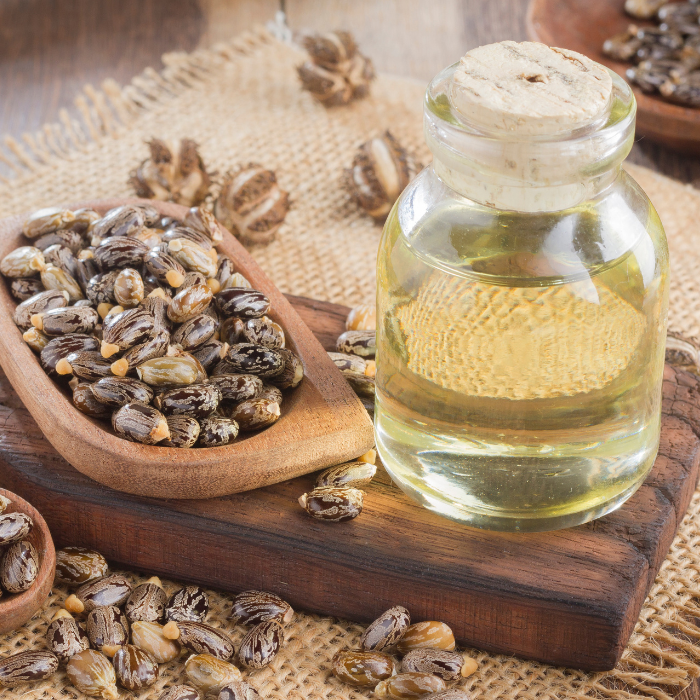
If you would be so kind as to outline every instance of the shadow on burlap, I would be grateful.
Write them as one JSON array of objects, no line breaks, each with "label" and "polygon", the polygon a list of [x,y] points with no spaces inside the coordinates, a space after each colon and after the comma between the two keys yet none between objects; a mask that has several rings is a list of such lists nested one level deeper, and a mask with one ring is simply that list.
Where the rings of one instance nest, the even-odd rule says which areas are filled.
[{"label": "shadow on burlap", "polygon": [[[19,142],[7,138],[0,159],[14,175],[0,184],[0,217],[53,204],[132,194],[126,184],[128,174],[148,152],[143,142],[154,136],[176,139],[185,136],[197,139],[207,166],[221,175],[239,163],[258,162],[276,170],[281,186],[290,192],[294,206],[274,243],[250,251],[282,291],[350,305],[374,299],[375,260],[381,229],[357,209],[341,186],[342,169],[350,164],[357,145],[387,128],[423,162],[430,160],[423,141],[421,111],[424,86],[411,81],[379,77],[369,98],[342,108],[326,109],[300,90],[294,68],[304,57],[297,49],[277,42],[263,30],[256,30],[208,51],[164,56],[165,71],[148,70],[123,89],[108,80],[97,90],[88,86],[76,102],[81,115],[76,119],[63,112],[60,121]],[[608,674],[590,674],[473,651],[480,670],[464,684],[475,699],[566,700],[576,698],[669,698],[700,674],[700,629],[693,623],[700,615],[700,494],[696,494],[647,600],[620,666]],[[357,645],[362,628],[349,622],[298,613],[287,629],[285,648],[270,666],[252,675],[250,681],[266,698],[295,700],[356,699],[371,694],[344,686],[330,676],[330,659],[338,649]],[[647,170],[632,166],[628,169],[650,195],[669,234],[672,267],[670,329],[700,340],[700,255],[694,231],[700,218],[700,193]],[[42,648],[46,626],[68,592],[57,586],[45,607],[24,627],[0,638],[0,657],[26,649]],[[0,690],[0,698],[81,698],[61,671],[48,681],[28,688]],[[225,629],[237,644],[245,632],[228,624],[230,597],[212,592],[212,609],[207,622]],[[159,684],[136,697],[156,697],[163,688],[183,679],[181,660],[162,667]],[[177,584],[163,582],[170,593]]]}]

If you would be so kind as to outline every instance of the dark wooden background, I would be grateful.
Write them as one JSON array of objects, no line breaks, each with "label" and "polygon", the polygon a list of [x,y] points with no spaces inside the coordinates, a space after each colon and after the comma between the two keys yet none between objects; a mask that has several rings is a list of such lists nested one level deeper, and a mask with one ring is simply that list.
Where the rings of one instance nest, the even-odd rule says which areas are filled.
[{"label": "dark wooden background", "polygon": [[[268,22],[283,5],[293,29],[347,28],[354,32],[363,50],[374,59],[378,70],[427,80],[474,46],[504,39],[526,40],[525,21],[528,0],[59,0],[0,0],[0,136],[10,134],[18,139],[24,131],[34,131],[47,121],[57,120],[60,108],[72,109],[74,96],[86,82],[96,85],[109,76],[124,84],[147,66],[161,67],[160,55],[166,51],[189,50],[229,38],[256,23]],[[645,140],[639,140],[630,159],[684,181],[700,184],[700,159],[679,154]],[[571,17],[572,22],[584,22],[586,17]]]}]

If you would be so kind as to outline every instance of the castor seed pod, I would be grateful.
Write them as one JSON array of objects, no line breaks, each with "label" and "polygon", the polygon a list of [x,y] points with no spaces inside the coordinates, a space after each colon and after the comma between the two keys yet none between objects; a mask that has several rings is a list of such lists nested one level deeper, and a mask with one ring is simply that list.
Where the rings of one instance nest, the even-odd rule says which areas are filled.
[{"label": "castor seed pod", "polygon": [[273,593],[254,590],[242,592],[234,598],[232,610],[229,617],[235,624],[250,625],[257,625],[263,621],[274,620],[282,624],[287,624],[292,620],[294,612],[291,606],[281,598]]},{"label": "castor seed pod", "polygon": [[134,589],[127,600],[124,610],[127,618],[129,622],[144,621],[153,622],[157,622],[162,619],[167,601],[167,597],[162,587],[160,580],[156,577],[152,577],[145,583],[141,584]]},{"label": "castor seed pod", "polygon": [[77,275],[77,260],[71,250],[67,247],[58,243],[48,247],[43,251],[43,255],[45,263],[54,265],[60,268],[73,277],[79,282]]},{"label": "castor seed pod", "polygon": [[301,382],[304,376],[304,368],[301,359],[294,353],[290,350],[282,347],[277,350],[281,355],[284,361],[284,366],[282,371],[269,379],[270,383],[284,389],[296,388]]},{"label": "castor seed pod", "polygon": [[88,299],[96,305],[104,303],[114,303],[116,300],[114,294],[114,286],[120,270],[113,270],[111,271],[97,274],[90,279],[87,285],[85,293]]},{"label": "castor seed pod", "polygon": [[217,700],[261,700],[261,696],[248,682],[241,680],[230,682],[220,690]]},{"label": "castor seed pod", "polygon": [[247,319],[244,327],[242,341],[251,343],[274,349],[283,348],[285,343],[285,337],[284,332],[280,325],[272,321],[266,317]]},{"label": "castor seed pod", "polygon": [[76,546],[69,546],[56,551],[56,570],[55,581],[73,586],[80,586],[95,580],[103,578],[107,575],[108,565],[104,557],[98,551]]},{"label": "castor seed pod", "polygon": [[326,106],[334,106],[347,104],[353,98],[353,89],[346,77],[345,73],[328,69],[316,64],[312,61],[307,61],[298,66],[297,70],[303,89],[308,90],[317,99]]},{"label": "castor seed pod", "polygon": [[22,232],[26,238],[33,239],[45,234],[64,228],[72,224],[75,220],[75,212],[57,207],[50,207],[37,210],[28,217],[23,224]]},{"label": "castor seed pod", "polygon": [[410,625],[410,613],[405,607],[398,605],[387,610],[370,624],[366,629],[361,638],[360,645],[363,650],[372,651],[372,650],[381,651],[396,644],[405,634]]},{"label": "castor seed pod", "polygon": [[148,385],[135,379],[129,377],[107,376],[94,383],[91,388],[96,400],[109,407],[118,408],[128,403],[138,403],[149,404],[153,398],[154,392]]},{"label": "castor seed pod", "polygon": [[160,250],[156,249],[150,251],[144,258],[145,267],[160,283],[167,284],[171,287],[176,288],[180,286],[184,280],[186,272],[184,267],[172,256]]},{"label": "castor seed pod", "polygon": [[268,384],[263,383],[263,387],[261,393],[255,398],[266,399],[271,402],[277,403],[278,406],[281,406],[283,399],[283,395],[281,389],[275,386]]},{"label": "castor seed pod", "polygon": [[170,320],[177,323],[183,323],[203,313],[212,301],[213,295],[210,288],[205,284],[198,284],[182,289],[174,296],[168,308],[167,315]]},{"label": "castor seed pod", "polygon": [[65,600],[65,608],[72,613],[90,612],[96,608],[104,606],[112,606],[119,607],[126,601],[132,590],[131,585],[126,578],[118,574],[114,574],[89,582],[83,585],[72,595]]},{"label": "castor seed pod", "polygon": [[27,537],[33,527],[33,522],[30,516],[20,512],[0,514],[0,547],[20,541]]},{"label": "castor seed pod", "polygon": [[116,360],[112,365],[112,372],[117,376],[124,376],[130,371],[150,360],[166,356],[170,342],[170,332],[166,329],[157,330],[154,335],[143,343],[134,346],[126,351],[119,360]]},{"label": "castor seed pod", "polygon": [[145,287],[141,276],[138,271],[132,268],[125,268],[120,271],[115,280],[114,287],[114,295],[117,303],[126,308],[132,308],[138,306],[145,296]]},{"label": "castor seed pod", "polygon": [[403,672],[416,672],[431,673],[439,676],[447,681],[453,681],[470,675],[473,660],[458,652],[439,649],[419,648],[408,652],[403,659],[401,668]]},{"label": "castor seed pod", "polygon": [[376,332],[372,331],[346,331],[338,337],[336,344],[336,348],[338,352],[357,355],[366,359],[375,357],[376,351]]},{"label": "castor seed pod", "polygon": [[[209,251],[205,250],[193,241],[186,238],[176,238],[169,241],[167,250],[169,255],[179,262],[188,271],[200,272],[208,278],[215,278],[217,269],[216,251],[212,250]],[[213,251],[214,255],[210,255]]]},{"label": "castor seed pod", "polygon": [[74,302],[84,298],[82,289],[76,280],[70,275],[55,265],[49,264],[42,269],[40,274],[42,283],[47,290],[53,289],[67,292],[69,296],[70,301]]},{"label": "castor seed pod", "polygon": [[46,265],[44,255],[41,250],[33,246],[21,246],[13,250],[0,261],[0,273],[9,278],[16,278],[29,277],[43,270]]},{"label": "castor seed pod", "polygon": [[129,626],[126,617],[118,607],[111,605],[94,608],[88,615],[86,629],[91,645],[110,657],[114,655],[118,647],[123,646],[128,642],[129,634]]},{"label": "castor seed pod", "polygon": [[89,648],[89,640],[85,631],[67,611],[60,609],[48,627],[45,638],[49,650],[57,656],[60,663],[65,663],[74,655]]},{"label": "castor seed pod", "polygon": [[198,691],[193,687],[185,685],[175,685],[164,691],[158,698],[158,700],[199,700],[200,696]]},{"label": "castor seed pod", "polygon": [[92,333],[95,327],[100,321],[100,317],[94,308],[87,306],[57,308],[32,316],[32,321],[34,326],[49,336],[55,336],[76,333],[88,334]]},{"label": "castor seed pod", "polygon": [[169,429],[164,415],[159,411],[151,406],[144,405],[139,403],[127,403],[113,414],[112,421],[112,427],[118,435],[132,441],[148,444],[155,444],[170,437]]},{"label": "castor seed pod", "polygon": [[356,461],[342,464],[331,467],[323,471],[317,478],[315,483],[316,487],[326,487],[341,488],[346,487],[357,488],[369,484],[374,477],[377,469],[375,465]]},{"label": "castor seed pod", "polygon": [[44,290],[44,287],[40,279],[34,278],[18,278],[12,280],[10,288],[13,297],[21,302],[25,301]]},{"label": "castor seed pod", "polygon": [[258,397],[262,391],[263,387],[263,382],[259,377],[249,374],[222,374],[213,376],[209,380],[210,384],[218,389],[223,399],[239,402]]},{"label": "castor seed pod", "polygon": [[456,688],[446,690],[421,696],[422,700],[470,700],[471,696],[464,690]]},{"label": "castor seed pod", "polygon": [[51,651],[24,651],[0,660],[0,686],[13,687],[29,681],[41,681],[47,679],[58,669],[59,663],[58,657]]},{"label": "castor seed pod", "polygon": [[374,694],[378,699],[401,700],[424,696],[429,693],[441,692],[447,688],[444,680],[438,676],[426,673],[402,673],[380,682],[375,688]]},{"label": "castor seed pod", "polygon": [[218,340],[211,338],[199,347],[191,351],[193,356],[199,361],[206,370],[210,370],[227,354],[229,347],[228,343],[224,343]]},{"label": "castor seed pod", "polygon": [[127,268],[138,268],[143,264],[145,256],[149,251],[148,246],[137,238],[122,236],[114,236],[101,241],[94,251],[94,259],[103,271]]},{"label": "castor seed pod", "polygon": [[143,209],[134,205],[123,205],[109,210],[103,217],[93,223],[90,233],[95,238],[100,240],[112,237],[124,237],[137,232],[146,225],[146,215]]},{"label": "castor seed pod", "polygon": [[333,70],[344,71],[348,66],[351,58],[356,55],[358,47],[351,33],[346,31],[337,30],[332,32],[308,34],[302,38],[302,45],[310,55],[315,64]]},{"label": "castor seed pod", "polygon": [[280,408],[278,404],[267,399],[259,398],[239,402],[230,412],[229,417],[238,423],[240,430],[245,432],[263,429],[268,427],[275,423],[279,418],[281,414]]},{"label": "castor seed pod", "polygon": [[158,664],[167,663],[177,658],[180,654],[181,648],[178,642],[168,639],[162,634],[163,626],[155,622],[139,621],[135,621],[131,626],[131,631],[132,643],[140,649],[145,652]]},{"label": "castor seed pod", "polygon": [[270,302],[266,295],[258,291],[246,288],[230,287],[219,292],[216,296],[216,302],[217,306],[222,313],[227,316],[234,316],[246,320],[252,318],[258,318],[267,314],[270,308]]},{"label": "castor seed pod", "polygon": [[155,331],[155,323],[154,316],[142,308],[127,309],[115,316],[113,321],[103,324],[103,336],[101,350],[103,357],[108,358],[120,351],[145,342]]},{"label": "castor seed pod", "polygon": [[36,328],[31,328],[23,333],[22,338],[34,352],[39,353],[43,350],[50,341],[51,338],[41,331]]},{"label": "castor seed pod", "polygon": [[207,594],[203,589],[198,586],[186,586],[175,593],[169,600],[165,610],[165,619],[168,621],[191,621],[200,622],[204,620],[209,610],[209,599]]},{"label": "castor seed pod", "polygon": [[111,361],[104,358],[99,352],[78,352],[69,354],[65,359],[59,360],[56,366],[56,372],[60,375],[71,373],[85,381],[94,382],[102,378],[111,376]]},{"label": "castor seed pod", "polygon": [[372,304],[361,304],[351,309],[346,320],[346,330],[369,330],[376,331],[376,306],[373,302]]},{"label": "castor seed pod", "polygon": [[158,665],[148,654],[134,645],[128,644],[118,649],[113,658],[113,664],[117,680],[120,685],[128,690],[137,691],[152,685],[157,681],[159,674]]},{"label": "castor seed pod", "polygon": [[198,421],[194,417],[183,415],[173,415],[171,416],[166,416],[166,418],[170,432],[170,438],[160,443],[163,446],[181,448],[190,448],[197,442],[200,432],[200,426]]},{"label": "castor seed pod", "polygon": [[200,419],[200,435],[197,443],[202,447],[216,447],[225,445],[234,440],[238,436],[239,428],[237,421],[215,415]]},{"label": "castor seed pod", "polygon": [[69,680],[79,691],[90,696],[103,698],[107,700],[118,700],[119,694],[116,685],[116,675],[112,663],[101,653],[91,649],[87,649],[72,656],[66,665],[66,672]]},{"label": "castor seed pod", "polygon": [[56,373],[56,366],[59,361],[66,358],[73,353],[84,351],[92,352],[98,350],[100,346],[100,342],[94,337],[82,334],[68,334],[70,335],[56,337],[49,342],[40,353],[40,357],[41,365],[48,374],[53,375]]},{"label": "castor seed pod", "polygon": [[217,322],[210,316],[206,314],[199,314],[183,323],[172,335],[172,343],[180,345],[183,350],[193,351],[200,347],[204,344],[213,336],[217,329]]},{"label": "castor seed pod", "polygon": [[250,670],[262,668],[270,663],[276,656],[284,639],[284,631],[282,625],[275,620],[266,620],[253,627],[241,641],[237,657],[241,665]]},{"label": "castor seed pod", "polygon": [[69,295],[65,292],[61,290],[46,290],[37,293],[17,306],[14,313],[13,318],[16,325],[21,329],[26,330],[32,327],[31,318],[36,314],[45,313],[53,309],[62,308],[67,307],[69,300]]},{"label": "castor seed pod", "polygon": [[204,695],[216,694],[227,684],[242,678],[240,670],[232,664],[206,653],[189,656],[185,664],[185,672],[192,685],[200,689]]},{"label": "castor seed pod", "polygon": [[164,625],[163,634],[168,638],[178,640],[182,646],[196,653],[207,653],[220,659],[227,660],[233,656],[234,647],[228,636],[223,632],[201,622],[185,621],[176,622],[172,621]]},{"label": "castor seed pod", "polygon": [[332,662],[332,672],[341,681],[348,684],[361,687],[374,687],[380,682],[389,678],[396,674],[397,670],[396,663],[392,657],[385,653],[376,651],[340,650],[334,656]]},{"label": "castor seed pod", "polygon": [[200,367],[195,358],[186,355],[168,356],[154,358],[140,364],[136,369],[139,378],[144,382],[152,386],[185,386],[197,382],[200,378]]},{"label": "castor seed pod", "polygon": [[205,234],[183,225],[178,225],[167,229],[163,235],[162,241],[166,243],[179,238],[188,240],[200,247],[203,251],[208,251],[212,249],[212,242]]},{"label": "castor seed pod", "polygon": [[72,388],[72,398],[74,406],[83,413],[94,418],[101,419],[107,419],[111,418],[113,409],[97,400],[93,392],[93,385],[87,382],[80,382],[76,379],[77,384]]},{"label": "castor seed pod", "polygon": [[299,499],[299,504],[313,517],[320,520],[336,522],[343,522],[356,518],[362,511],[364,493],[360,490],[352,488],[343,488],[321,487],[304,494]]},{"label": "castor seed pod", "polygon": [[34,546],[27,540],[11,543],[4,553],[0,562],[0,583],[5,591],[9,593],[18,593],[28,590],[33,584],[38,576],[40,563],[39,556]]},{"label": "castor seed pod", "polygon": [[214,245],[220,243],[223,239],[221,228],[214,215],[202,206],[191,207],[185,218],[183,223],[193,229],[206,235]]},{"label": "castor seed pod", "polygon": [[454,651],[455,647],[455,640],[454,635],[451,629],[447,624],[437,621],[423,621],[411,625],[406,631],[399,643],[397,649],[402,654],[406,654],[415,649],[440,649],[448,651]]},{"label": "castor seed pod", "polygon": [[8,498],[0,494],[0,514],[4,513],[9,506],[11,505],[12,501]]},{"label": "castor seed pod", "polygon": [[156,396],[153,405],[166,415],[175,415],[179,414],[188,415],[195,418],[203,418],[213,413],[217,408],[221,399],[221,394],[215,385],[209,384],[196,384],[167,391]]},{"label": "castor seed pod", "polygon": [[375,396],[375,380],[373,377],[363,374],[348,372],[343,372],[346,380],[356,394],[361,397],[372,398]]},{"label": "castor seed pod", "polygon": [[225,360],[232,368],[234,373],[252,374],[263,378],[272,377],[281,373],[285,366],[285,358],[282,354],[281,349],[276,350],[248,343],[237,343],[230,347]]}]

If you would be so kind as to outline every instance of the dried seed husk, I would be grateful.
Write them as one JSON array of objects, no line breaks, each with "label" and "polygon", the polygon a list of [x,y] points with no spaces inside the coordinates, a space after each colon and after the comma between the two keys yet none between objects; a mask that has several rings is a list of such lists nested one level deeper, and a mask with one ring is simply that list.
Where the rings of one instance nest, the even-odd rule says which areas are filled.
[{"label": "dried seed husk", "polygon": [[154,358],[142,363],[136,368],[140,379],[151,386],[183,386],[193,384],[199,380],[200,372],[196,359],[186,355],[180,356],[167,356]]},{"label": "dried seed husk", "polygon": [[282,625],[275,620],[266,620],[253,627],[241,641],[237,656],[241,665],[250,670],[263,668],[271,662],[277,654],[284,639],[284,631]]},{"label": "dried seed husk", "polygon": [[267,296],[258,291],[246,288],[234,287],[230,287],[219,292],[215,297],[217,306],[220,311],[227,316],[234,316],[245,320],[253,318],[258,318],[267,314],[270,308],[270,302]]},{"label": "dried seed husk", "polygon": [[397,673],[397,665],[393,658],[387,654],[377,651],[341,650],[334,654],[332,671],[335,676],[344,683],[361,687],[375,687],[378,683],[391,677]]},{"label": "dried seed husk", "polygon": [[376,351],[376,332],[372,331],[347,331],[337,338],[336,348],[339,353],[345,353],[357,355],[366,359],[375,357]]},{"label": "dried seed husk", "polygon": [[163,618],[167,598],[166,594],[157,578],[153,578],[145,583],[141,584],[134,589],[127,600],[124,608],[127,619],[132,623],[137,621],[158,622]]},{"label": "dried seed husk", "polygon": [[95,382],[102,378],[108,377],[112,376],[111,366],[112,362],[104,357],[98,352],[82,351],[80,352],[72,353],[65,358],[67,364],[57,363],[56,370],[59,374],[64,374],[72,372],[76,376],[88,382]]},{"label": "dried seed husk", "polygon": [[199,700],[200,696],[198,691],[193,687],[185,685],[175,685],[165,690],[158,698],[158,700]]},{"label": "dried seed husk", "polygon": [[116,675],[112,663],[101,653],[91,649],[87,649],[72,656],[66,667],[66,673],[71,683],[80,691],[90,696],[104,698],[108,700],[117,700],[119,694],[116,685]]},{"label": "dried seed husk", "polygon": [[216,255],[212,256],[210,251],[205,250],[193,241],[186,238],[176,238],[168,241],[168,254],[176,260],[188,271],[200,272],[208,278],[215,278],[217,270],[217,264]]},{"label": "dried seed husk", "polygon": [[42,251],[33,246],[21,246],[13,250],[4,257],[0,262],[0,273],[9,278],[17,278],[30,277],[43,270],[46,265],[45,259]]},{"label": "dried seed husk", "polygon": [[33,528],[33,522],[30,516],[20,512],[14,512],[10,513],[4,513],[0,515],[0,546],[9,545],[13,543],[18,542],[26,538]]},{"label": "dried seed husk", "polygon": [[190,656],[185,663],[185,672],[191,683],[202,691],[205,695],[218,693],[226,685],[237,680],[241,680],[241,673],[237,667],[230,663],[217,658],[209,654],[204,653]]},{"label": "dried seed husk", "polygon": [[210,377],[209,383],[218,389],[223,399],[238,402],[256,398],[261,394],[263,387],[263,382],[259,377],[249,374],[221,374]]},{"label": "dried seed husk", "polygon": [[193,351],[205,344],[213,336],[217,329],[218,323],[210,316],[206,314],[200,314],[183,323],[172,335],[172,342],[181,346],[183,350]]},{"label": "dried seed husk", "polygon": [[84,298],[82,289],[76,280],[69,274],[54,265],[48,264],[42,270],[40,274],[42,283],[47,290],[53,289],[67,292],[69,296],[70,301],[74,302]]},{"label": "dried seed husk", "polygon": [[216,415],[212,415],[200,420],[200,435],[198,440],[198,444],[203,447],[216,447],[225,445],[234,440],[237,436],[239,431],[239,427],[236,421]]},{"label": "dried seed husk", "polygon": [[96,305],[103,303],[114,303],[116,300],[114,294],[114,286],[120,270],[113,270],[105,273],[99,273],[92,277],[89,281],[85,292],[88,299]]},{"label": "dried seed husk", "polygon": [[392,646],[402,639],[410,625],[410,613],[405,607],[398,605],[387,610],[369,625],[363,634],[360,643],[361,648],[368,651],[381,651]]},{"label": "dried seed husk", "polygon": [[128,690],[137,691],[151,686],[157,681],[159,674],[158,665],[148,654],[134,645],[128,644],[119,649],[113,657],[113,664],[117,680],[121,686]]},{"label": "dried seed husk", "polygon": [[129,440],[146,444],[155,444],[170,437],[168,425],[164,415],[159,411],[151,406],[144,405],[139,403],[127,403],[113,414],[112,421],[113,428],[118,435]]},{"label": "dried seed husk", "polygon": [[191,319],[203,313],[212,301],[213,295],[210,288],[205,284],[196,284],[181,290],[174,296],[168,308],[167,314],[169,319],[177,323],[182,323]]},{"label": "dried seed husk", "polygon": [[138,306],[145,296],[145,287],[141,276],[139,272],[132,268],[126,268],[119,271],[114,283],[114,296],[117,303],[125,308],[132,308]]},{"label": "dried seed husk", "polygon": [[29,681],[39,681],[46,680],[58,669],[59,663],[58,657],[49,651],[35,651],[31,650],[18,653],[0,660],[0,686],[13,687]]},{"label": "dried seed husk", "polygon": [[175,659],[179,656],[181,649],[180,644],[173,640],[167,639],[163,634],[163,626],[155,622],[139,621],[135,621],[131,626],[132,643],[145,652],[157,663],[167,663]]},{"label": "dried seed husk", "polygon": [[53,309],[64,308],[68,305],[69,297],[67,293],[60,290],[46,290],[37,293],[21,303],[16,307],[13,318],[16,325],[21,329],[26,330],[32,327],[31,319],[34,315],[48,312]]},{"label": "dried seed husk", "polygon": [[170,416],[166,416],[166,418],[170,432],[170,439],[159,443],[163,446],[181,448],[190,448],[197,442],[200,432],[200,426],[198,421],[190,416],[182,415],[174,415]]},{"label": "dried seed husk", "polygon": [[40,315],[40,324],[39,329],[49,336],[55,336],[75,333],[88,334],[92,333],[95,327],[100,321],[99,315],[95,309],[89,306],[71,306],[73,307],[57,308],[46,311]]},{"label": "dried seed husk", "polygon": [[357,53],[357,45],[351,33],[346,31],[337,30],[332,32],[310,34],[303,37],[301,43],[310,55],[315,64],[332,70],[343,71],[347,69],[351,60]]},{"label": "dried seed husk", "polygon": [[129,626],[126,617],[118,607],[111,605],[94,608],[88,615],[86,628],[88,637],[92,646],[111,657],[114,653],[113,647],[124,646],[129,640]]},{"label": "dried seed husk", "polygon": [[281,414],[279,406],[276,402],[261,398],[257,398],[240,402],[229,412],[229,417],[238,423],[240,430],[245,432],[263,429],[268,427],[277,422]]},{"label": "dried seed husk", "polygon": [[275,620],[283,624],[287,624],[292,620],[294,612],[291,606],[276,594],[264,591],[250,590],[239,593],[234,599],[232,610],[228,617],[236,624],[249,625],[255,625],[268,620]]},{"label": "dried seed husk", "polygon": [[295,388],[300,384],[304,377],[304,368],[301,359],[294,353],[290,350],[285,348],[280,348],[276,351],[281,354],[284,361],[284,366],[281,372],[269,379],[270,383],[283,389]]},{"label": "dried seed husk", "polygon": [[18,278],[12,280],[10,288],[12,294],[14,298],[21,302],[28,300],[33,296],[45,290],[44,287],[40,279],[34,278]]},{"label": "dried seed husk", "polygon": [[29,589],[33,584],[38,576],[40,563],[39,556],[34,546],[26,539],[10,544],[5,551],[0,562],[0,583],[5,591],[9,593],[20,593]]},{"label": "dried seed husk", "polygon": [[209,599],[207,594],[200,586],[187,586],[177,591],[169,600],[165,610],[165,619],[169,621],[191,621],[200,622],[204,620],[209,610]]},{"label": "dried seed husk", "polygon": [[121,606],[128,598],[132,589],[131,585],[126,578],[118,574],[114,574],[89,582],[81,586],[72,597],[66,600],[66,608],[71,612],[90,612],[94,609],[103,606]]},{"label": "dried seed husk", "polygon": [[284,348],[285,342],[285,335],[281,326],[266,317],[247,319],[244,327],[242,340],[251,343],[274,349]]},{"label": "dried seed husk", "polygon": [[60,663],[67,663],[70,658],[74,655],[89,648],[89,640],[85,631],[76,621],[76,620],[65,611],[62,611],[64,616],[57,617],[49,624],[46,634],[46,642],[51,652],[55,654],[58,658]]},{"label": "dried seed husk", "polygon": [[399,643],[397,649],[402,654],[406,654],[411,651],[417,649],[439,649],[449,651],[454,651],[455,647],[455,640],[454,635],[450,627],[445,623],[437,621],[423,621],[411,625],[406,631]]},{"label": "dried seed husk", "polygon": [[94,259],[103,271],[128,268],[140,268],[149,250],[148,246],[136,238],[124,236],[114,236],[100,242],[94,252]]},{"label": "dried seed husk", "polygon": [[352,308],[347,317],[346,322],[346,330],[367,330],[376,331],[376,306],[373,302],[372,304],[361,304]]},{"label": "dried seed husk", "polygon": [[173,621],[167,624],[164,629],[165,636],[175,638],[187,649],[196,653],[206,653],[223,660],[228,660],[234,655],[234,646],[230,639],[225,633],[202,622],[186,621],[177,622]]},{"label": "dried seed husk", "polygon": [[31,328],[24,332],[22,336],[24,340],[34,352],[40,353],[46,346],[50,342],[51,338],[41,331],[36,328]]},{"label": "dried seed husk", "polygon": [[94,383],[91,388],[96,400],[109,407],[118,408],[126,404],[135,402],[146,404],[150,403],[153,398],[154,392],[148,385],[133,378],[123,377],[107,376]]},{"label": "dried seed husk", "polygon": [[375,688],[375,697],[382,699],[401,700],[425,696],[429,693],[434,693],[446,690],[446,683],[442,678],[428,673],[402,673],[380,682]]},{"label": "dried seed husk", "polygon": [[191,352],[193,356],[201,363],[205,370],[210,370],[216,364],[227,354],[229,347],[228,343],[224,343],[219,340],[212,338]]},{"label": "dried seed husk", "polygon": [[340,488],[322,487],[315,488],[311,491],[302,495],[299,500],[300,505],[313,517],[320,520],[336,522],[343,522],[356,518],[362,511],[364,494],[361,490],[350,488]]},{"label": "dried seed husk", "polygon": [[98,552],[94,550],[77,546],[69,546],[56,551],[56,571],[55,580],[73,586],[81,586],[92,581],[106,577],[108,565],[104,557]]},{"label": "dried seed husk", "polygon": [[317,478],[315,483],[316,487],[326,487],[341,488],[346,487],[357,488],[369,484],[376,474],[377,467],[375,465],[356,461],[333,466],[323,471]]},{"label": "dried seed husk", "polygon": [[61,360],[66,358],[73,353],[82,351],[91,352],[98,350],[100,346],[100,342],[94,337],[82,334],[70,334],[52,339],[40,353],[40,360],[43,368],[49,375],[54,375],[57,363]]},{"label": "dried seed husk", "polygon": [[43,251],[43,255],[45,263],[54,265],[60,268],[77,280],[76,272],[77,260],[71,250],[67,247],[58,243],[48,247]]},{"label": "dried seed husk", "polygon": [[245,681],[240,680],[229,683],[220,690],[217,700],[261,700],[261,697],[257,691]]},{"label": "dried seed husk", "polygon": [[79,382],[74,387],[72,391],[72,400],[75,407],[83,413],[89,416],[100,419],[106,419],[111,418],[112,412],[111,408],[97,400],[93,392],[92,384],[85,382]]},{"label": "dried seed husk", "polygon": [[165,329],[160,329],[150,338],[143,343],[134,346],[126,351],[119,360],[112,364],[112,372],[116,375],[123,376],[129,371],[150,360],[166,356],[170,342],[170,335],[169,331]]},{"label": "dried seed husk", "polygon": [[418,648],[407,653],[403,659],[401,668],[403,672],[422,672],[437,675],[447,681],[455,681],[464,676],[463,670],[468,676],[471,668],[470,659],[466,659],[462,653],[440,649]]},{"label": "dried seed husk", "polygon": [[[312,93],[314,97],[327,106],[334,106],[347,104],[353,97],[353,87],[346,78],[344,73],[322,67],[311,61],[306,61],[296,69],[304,89]],[[221,218],[220,212],[216,209],[217,217]]]},{"label": "dried seed husk", "polygon": [[346,79],[352,88],[353,99],[359,99],[365,97],[369,94],[371,80],[375,80],[376,74],[372,60],[363,54],[357,53],[351,60],[348,68],[346,72]]},{"label": "dried seed husk", "polygon": [[264,378],[274,377],[282,372],[285,366],[285,358],[281,349],[276,350],[248,343],[236,343],[229,348],[225,361],[232,369],[232,373],[252,374]]},{"label": "dried seed husk", "polygon": [[22,232],[28,239],[33,239],[48,233],[70,226],[75,220],[75,215],[72,211],[56,207],[50,207],[41,209],[34,212],[24,221],[22,228]]}]

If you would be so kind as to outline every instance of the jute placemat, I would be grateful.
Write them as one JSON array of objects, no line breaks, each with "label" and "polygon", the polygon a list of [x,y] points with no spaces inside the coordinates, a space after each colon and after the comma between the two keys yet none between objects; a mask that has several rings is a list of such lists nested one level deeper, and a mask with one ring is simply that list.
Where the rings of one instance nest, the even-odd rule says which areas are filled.
[{"label": "jute placemat", "polygon": [[[0,158],[15,174],[0,184],[0,217],[56,203],[132,194],[126,184],[128,174],[147,153],[143,142],[154,136],[176,139],[185,136],[198,140],[207,166],[222,173],[238,163],[256,161],[276,170],[281,185],[291,193],[294,206],[274,243],[251,251],[282,291],[348,304],[373,300],[376,251],[381,229],[357,209],[341,186],[342,168],[348,166],[358,144],[387,128],[425,163],[430,159],[422,138],[421,104],[424,86],[411,81],[380,77],[372,87],[372,97],[343,108],[325,109],[299,88],[294,68],[304,57],[296,48],[275,41],[265,30],[256,30],[211,50],[164,56],[165,71],[148,70],[123,89],[109,80],[98,90],[88,86],[76,102],[82,116],[77,120],[63,112],[60,124],[50,124],[21,143],[8,138]],[[588,674],[474,651],[480,670],[464,684],[475,699],[567,700],[577,698],[670,698],[700,674],[700,577],[700,496],[697,492],[645,604],[621,664],[611,673]],[[361,628],[351,623],[299,613],[287,631],[287,641],[278,659],[250,679],[264,697],[289,700],[354,699],[372,695],[343,686],[330,676],[330,660],[337,649],[357,644]],[[695,229],[700,218],[700,193],[647,170],[631,166],[630,171],[652,198],[668,231],[672,257],[670,329],[700,340],[700,254]],[[25,627],[0,638],[0,656],[31,648],[42,648],[45,627],[67,593],[58,586],[44,609]],[[0,690],[0,698],[80,698],[61,672],[48,681],[29,688]],[[212,592],[211,624],[224,626],[238,643],[244,631],[226,625],[230,597]],[[136,697],[156,697],[162,688],[182,678],[182,662],[162,667],[158,685]],[[177,584],[164,582],[170,592]]]}]

